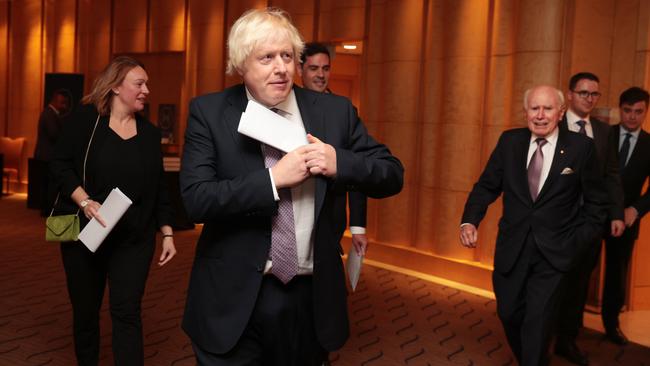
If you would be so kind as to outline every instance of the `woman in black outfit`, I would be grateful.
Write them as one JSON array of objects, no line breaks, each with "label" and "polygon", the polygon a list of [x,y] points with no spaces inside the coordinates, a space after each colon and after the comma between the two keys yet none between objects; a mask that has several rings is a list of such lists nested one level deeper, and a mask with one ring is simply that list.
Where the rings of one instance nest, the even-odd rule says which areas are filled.
[{"label": "woman in black outfit", "polygon": [[[159,130],[137,113],[142,110],[149,91],[147,87],[147,75],[141,63],[129,57],[117,57],[103,70],[95,81],[91,92],[82,99],[83,104],[66,126],[58,143],[50,169],[61,194],[56,212],[63,210],[73,213],[79,209],[82,227],[93,217],[104,224],[98,210],[112,189],[117,187],[134,202],[94,254],[78,241],[61,243],[61,251],[73,313],[75,351],[79,365],[98,365],[100,344],[99,316],[104,290],[108,279],[110,311],[112,322],[112,347],[116,365],[143,365],[143,342],[141,318],[141,303],[150,266],[154,254],[157,228],[162,232],[162,253],[158,262],[159,267],[168,262],[176,253],[170,224],[173,216],[164,180]],[[89,143],[87,158],[84,163]]]}]

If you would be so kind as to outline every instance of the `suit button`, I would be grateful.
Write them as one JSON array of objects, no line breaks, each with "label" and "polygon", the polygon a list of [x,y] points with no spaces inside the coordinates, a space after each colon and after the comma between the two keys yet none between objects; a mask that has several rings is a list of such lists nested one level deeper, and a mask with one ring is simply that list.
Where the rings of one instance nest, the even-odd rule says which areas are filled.
[{"label": "suit button", "polygon": [[262,272],[264,270],[264,266],[262,265],[258,265],[256,268],[257,272]]}]

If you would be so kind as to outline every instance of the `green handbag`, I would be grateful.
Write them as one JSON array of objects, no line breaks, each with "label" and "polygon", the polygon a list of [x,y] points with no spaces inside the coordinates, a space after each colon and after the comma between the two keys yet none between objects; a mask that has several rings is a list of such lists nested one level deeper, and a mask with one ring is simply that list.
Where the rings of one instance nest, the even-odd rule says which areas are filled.
[{"label": "green handbag", "polygon": [[[60,191],[57,194],[56,198],[49,216],[46,220],[46,233],[45,237],[46,241],[54,242],[77,241],[80,231],[79,208],[75,214],[59,215],[53,215],[54,211],[59,199]],[[91,135],[87,146],[83,164],[83,186],[85,190],[85,177],[86,163],[90,146],[94,136],[95,131],[101,116],[98,115]]]},{"label": "green handbag", "polygon": [[49,216],[46,220],[46,241],[60,242],[69,241],[77,241],[80,230],[80,224],[78,214],[69,214],[67,215]]}]

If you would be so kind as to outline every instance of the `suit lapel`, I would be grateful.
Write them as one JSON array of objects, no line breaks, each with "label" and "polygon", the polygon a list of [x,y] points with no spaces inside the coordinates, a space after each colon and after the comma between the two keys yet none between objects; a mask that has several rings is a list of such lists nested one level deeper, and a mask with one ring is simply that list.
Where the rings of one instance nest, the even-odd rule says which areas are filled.
[{"label": "suit lapel", "polygon": [[518,168],[514,171],[518,171],[517,176],[517,183],[515,186],[520,188],[519,195],[532,204],[532,200],[528,183],[527,170],[527,159],[530,142],[530,131],[526,129],[522,135],[521,139],[514,147],[513,155],[515,158],[515,167],[521,167],[521,169]]},{"label": "suit lapel", "polygon": [[[314,93],[308,93],[300,87],[294,86],[294,92],[303,123],[306,132],[316,137],[325,142],[327,141],[326,131],[323,113],[323,109],[317,107],[318,98],[318,94]],[[327,180],[321,176],[315,177],[315,222],[317,222],[323,205],[327,189]]]},{"label": "suit lapel", "polygon": [[241,134],[237,131],[241,115],[245,111],[248,101],[244,87],[242,84],[233,94],[228,97],[229,106],[224,110],[224,117],[225,123],[233,139],[235,146],[235,151],[240,152],[235,154],[243,160],[243,163],[247,170],[251,171],[253,170],[264,169],[264,162],[260,142]]}]

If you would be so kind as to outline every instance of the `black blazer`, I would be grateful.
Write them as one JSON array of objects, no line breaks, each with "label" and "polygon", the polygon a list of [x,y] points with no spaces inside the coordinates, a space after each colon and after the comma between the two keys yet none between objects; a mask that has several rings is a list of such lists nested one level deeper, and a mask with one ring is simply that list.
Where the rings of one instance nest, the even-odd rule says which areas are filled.
[{"label": "black blazer", "polygon": [[[650,175],[650,135],[641,128],[638,140],[625,167],[621,173],[622,182],[624,194],[624,207],[634,207],[638,212],[639,218],[628,230],[634,231],[634,237],[638,238],[640,220],[650,209],[650,194],[648,190],[642,194],[642,189],[644,184]],[[618,146],[621,125],[612,126],[612,138]]]},{"label": "black blazer", "polygon": [[[86,149],[99,112],[91,105],[81,105],[69,122],[65,124],[62,134],[56,146],[54,157],[50,164],[50,172],[60,194],[57,212],[75,213],[79,207],[71,200],[71,193],[78,187],[83,185],[83,163]],[[143,229],[140,233],[145,239],[153,239],[157,228],[163,225],[171,225],[173,218],[173,213],[170,203],[164,176],[160,143],[161,136],[158,129],[142,117],[136,114],[137,132],[139,137],[137,143],[142,156],[145,180],[143,186],[147,188],[142,192],[139,225]],[[109,116],[104,116],[99,119],[96,131],[91,144],[86,165],[86,180],[85,189],[92,199],[102,203],[110,192],[100,192],[96,187],[105,185],[96,178],[96,165],[97,153],[109,133]],[[84,226],[87,221],[84,215],[80,215],[81,222]]]},{"label": "black blazer", "polygon": [[[182,195],[188,213],[193,220],[205,223],[197,245],[182,326],[194,342],[210,352],[223,353],[231,349],[240,337],[251,315],[260,287],[271,243],[271,218],[277,211],[268,170],[264,166],[260,143],[237,132],[240,117],[246,106],[247,100],[244,85],[237,85],[221,92],[194,98],[190,105],[180,177]],[[314,324],[321,345],[328,350],[339,349],[348,337],[347,296],[341,257],[340,240],[346,226],[346,191],[360,191],[372,197],[379,198],[399,193],[403,183],[403,169],[399,160],[390,154],[389,150],[369,136],[350,102],[346,98],[293,87],[306,131],[335,147],[337,159],[337,178],[332,180],[319,176],[315,178],[315,200],[313,288]]]},{"label": "black blazer", "polygon": [[[463,214],[462,222],[478,226],[490,204],[503,193],[503,214],[499,222],[499,229],[495,249],[494,268],[499,272],[506,273],[513,267],[530,231],[540,251],[556,270],[563,272],[569,270],[575,258],[586,243],[591,243],[602,234],[602,229],[606,214],[606,194],[603,188],[602,178],[595,156],[594,144],[590,138],[573,132],[560,130],[552,164],[547,178],[536,201],[532,201],[527,180],[527,157],[531,134],[527,127],[506,131],[502,134],[482,174],[469,195]],[[581,196],[585,203],[580,205]]]},{"label": "black blazer", "polygon": [[[618,148],[618,143],[611,140],[610,135],[611,129],[610,125],[591,116],[590,121],[592,127],[594,144],[601,171],[604,178],[609,200],[608,211],[608,220],[624,220],[623,205],[623,190],[619,171]],[[561,130],[568,131],[568,123],[566,113],[559,125]]]}]

